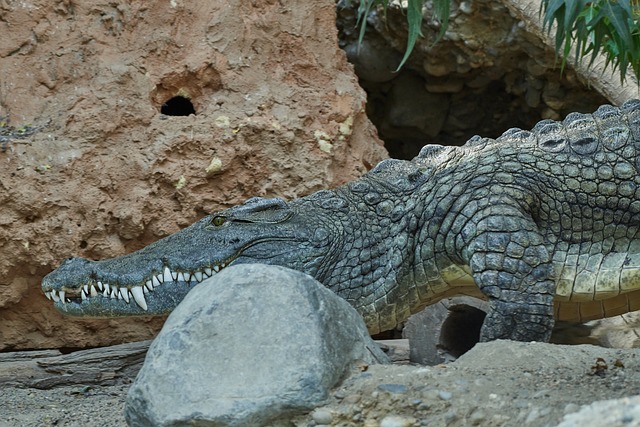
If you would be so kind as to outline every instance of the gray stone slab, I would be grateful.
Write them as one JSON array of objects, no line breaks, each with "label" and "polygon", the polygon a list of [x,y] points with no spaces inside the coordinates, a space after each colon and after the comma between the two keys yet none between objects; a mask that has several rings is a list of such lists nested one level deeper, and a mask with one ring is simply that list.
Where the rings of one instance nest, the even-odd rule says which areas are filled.
[{"label": "gray stone slab", "polygon": [[472,348],[479,339],[480,330],[487,308],[487,303],[476,298],[464,296],[445,299],[424,309],[409,318],[403,331],[403,336],[409,340],[411,362],[426,365],[434,365],[453,360]]}]

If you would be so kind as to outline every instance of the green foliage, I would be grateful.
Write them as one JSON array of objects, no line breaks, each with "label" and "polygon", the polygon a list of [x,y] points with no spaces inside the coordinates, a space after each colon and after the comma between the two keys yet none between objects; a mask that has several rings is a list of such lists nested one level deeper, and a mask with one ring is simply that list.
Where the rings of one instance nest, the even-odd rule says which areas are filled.
[{"label": "green foliage", "polygon": [[[423,17],[422,10],[425,0],[407,0],[407,13],[408,33],[407,48],[399,66],[398,70],[404,65],[411,53],[417,40],[418,36],[422,36],[421,27]],[[359,38],[359,43],[363,39],[366,27],[366,18],[374,7],[381,6],[386,13],[390,0],[360,0],[357,14],[360,27]],[[437,37],[436,42],[440,40],[447,29],[450,12],[450,0],[434,0],[434,19],[441,23],[441,29]]]},{"label": "green foliage", "polygon": [[605,64],[619,70],[621,81],[625,80],[626,71],[630,67],[640,81],[640,0],[543,0],[542,4],[545,26],[550,29],[554,22],[557,27],[555,43],[557,52],[563,52],[562,64],[564,68],[568,55],[574,46],[576,61],[582,60],[586,56],[590,56],[590,65],[601,51],[607,60]]},{"label": "green foliage", "polygon": [[[556,52],[562,52],[562,66],[566,65],[566,58],[574,46],[576,61],[580,61],[586,56],[590,55],[590,66],[599,53],[603,52],[606,58],[606,65],[619,70],[622,82],[629,66],[640,81],[640,0],[541,0],[541,13],[544,17],[544,24],[549,30],[554,23],[557,25],[556,42]],[[413,49],[417,39],[421,35],[422,11],[425,0],[407,0],[408,37],[406,50],[398,69],[404,65]],[[360,0],[357,14],[360,27],[359,39],[361,43],[366,27],[366,18],[373,9],[380,6],[386,13],[390,0]],[[433,0],[434,19],[442,24],[436,42],[440,40],[447,29],[450,10],[450,0]]]}]

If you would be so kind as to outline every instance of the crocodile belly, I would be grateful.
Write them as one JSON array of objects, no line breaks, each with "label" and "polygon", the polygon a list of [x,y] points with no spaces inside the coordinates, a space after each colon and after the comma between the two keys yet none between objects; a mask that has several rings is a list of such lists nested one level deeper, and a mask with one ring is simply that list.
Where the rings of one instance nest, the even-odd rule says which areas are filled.
[{"label": "crocodile belly", "polygon": [[623,314],[631,311],[640,310],[640,254],[634,253],[616,252],[618,253],[569,255],[560,260],[562,254],[556,257],[555,269],[557,280],[555,313],[557,320],[580,322]]}]

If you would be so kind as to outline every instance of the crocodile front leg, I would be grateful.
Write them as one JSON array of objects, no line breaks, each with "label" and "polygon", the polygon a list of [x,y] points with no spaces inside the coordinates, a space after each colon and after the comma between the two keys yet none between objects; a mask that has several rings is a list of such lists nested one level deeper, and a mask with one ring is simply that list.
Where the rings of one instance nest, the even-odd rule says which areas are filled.
[{"label": "crocodile front leg", "polygon": [[553,305],[555,290],[555,281],[553,275],[552,257],[544,244],[544,240],[531,216],[524,212],[519,204],[502,201],[488,206],[477,212],[470,220],[466,227],[474,228],[472,237],[463,251],[463,258],[470,266],[474,280],[482,293],[488,297],[490,309],[485,319],[481,332],[480,341],[488,341],[498,339],[509,339],[523,341],[548,341],[554,324]]}]

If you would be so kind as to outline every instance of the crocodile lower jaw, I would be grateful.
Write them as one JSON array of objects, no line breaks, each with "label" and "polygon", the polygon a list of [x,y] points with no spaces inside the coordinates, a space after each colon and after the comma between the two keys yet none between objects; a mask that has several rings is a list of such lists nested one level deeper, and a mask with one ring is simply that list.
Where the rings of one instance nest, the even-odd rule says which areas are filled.
[{"label": "crocodile lower jaw", "polygon": [[59,290],[53,289],[49,291],[45,292],[45,296],[50,300],[64,304],[73,303],[80,303],[91,298],[100,297],[122,300],[129,304],[133,300],[142,309],[146,311],[148,309],[145,295],[155,291],[159,288],[168,283],[174,284],[180,282],[188,285],[193,284],[197,284],[219,272],[230,264],[223,264],[205,268],[201,271],[189,272],[176,272],[169,269],[169,267],[165,267],[162,273],[153,276],[142,285],[131,287],[124,286],[120,287],[98,280],[91,284],[85,284],[82,288],[76,289]]}]

